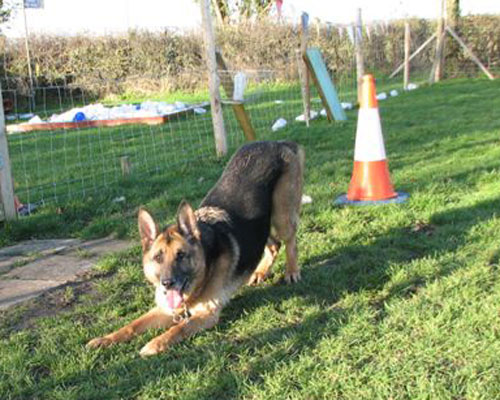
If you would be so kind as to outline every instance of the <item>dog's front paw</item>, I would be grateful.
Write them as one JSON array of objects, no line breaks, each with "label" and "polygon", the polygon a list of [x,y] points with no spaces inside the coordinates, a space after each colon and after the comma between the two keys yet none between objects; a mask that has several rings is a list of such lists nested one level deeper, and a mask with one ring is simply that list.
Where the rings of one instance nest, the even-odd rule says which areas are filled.
[{"label": "dog's front paw", "polygon": [[165,351],[167,347],[164,341],[162,340],[153,339],[144,346],[140,351],[140,356],[143,357],[147,357],[155,355],[161,353]]},{"label": "dog's front paw", "polygon": [[98,337],[93,339],[87,343],[86,347],[89,348],[99,348],[108,347],[114,343],[114,341],[111,337],[107,336],[103,336],[105,337]]},{"label": "dog's front paw", "polygon": [[262,283],[268,278],[268,274],[266,273],[262,273],[257,271],[253,273],[248,282],[248,285],[252,286],[257,285]]},{"label": "dog's front paw", "polygon": [[290,284],[291,283],[295,283],[301,280],[301,276],[300,271],[295,271],[291,272],[287,271],[285,274],[285,279],[286,283]]}]

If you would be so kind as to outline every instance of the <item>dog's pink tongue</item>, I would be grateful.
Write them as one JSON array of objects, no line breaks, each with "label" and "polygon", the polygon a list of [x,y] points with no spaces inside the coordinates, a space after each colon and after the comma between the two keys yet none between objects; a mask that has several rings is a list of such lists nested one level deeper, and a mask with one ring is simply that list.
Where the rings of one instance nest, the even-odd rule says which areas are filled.
[{"label": "dog's pink tongue", "polygon": [[167,290],[166,295],[167,305],[171,310],[175,310],[176,309],[180,306],[183,301],[182,295],[181,294],[179,290]]}]

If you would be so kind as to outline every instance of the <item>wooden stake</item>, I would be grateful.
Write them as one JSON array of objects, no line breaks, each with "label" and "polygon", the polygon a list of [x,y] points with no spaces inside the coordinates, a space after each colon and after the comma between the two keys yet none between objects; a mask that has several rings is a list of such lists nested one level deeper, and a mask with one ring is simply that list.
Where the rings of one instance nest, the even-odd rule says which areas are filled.
[{"label": "wooden stake", "polygon": [[120,160],[122,175],[123,177],[127,177],[130,175],[131,171],[131,164],[128,156],[122,156],[121,158],[120,156]]},{"label": "wooden stake", "polygon": [[307,13],[302,13],[301,20],[301,27],[300,31],[301,35],[301,42],[299,62],[299,69],[301,81],[301,87],[303,103],[304,114],[306,125],[309,128],[310,112],[311,107],[310,102],[310,84],[308,68],[305,60],[308,42],[308,21],[309,17]]},{"label": "wooden stake", "polygon": [[5,127],[5,119],[3,105],[3,100],[0,87],[0,202],[3,206],[3,210],[4,216],[7,221],[16,220],[17,218],[17,211],[15,206],[14,197],[13,181],[12,177],[9,153]]},{"label": "wooden stake", "polygon": [[466,54],[468,54],[470,58],[474,61],[490,80],[494,80],[495,78],[491,73],[480,61],[477,57],[452,29],[448,26],[447,25],[446,29],[451,36],[459,43],[464,50]]},{"label": "wooden stake", "polygon": [[411,42],[410,35],[410,24],[406,20],[405,24],[405,28],[404,49],[404,55],[405,59],[404,64],[404,81],[403,86],[404,90],[407,90],[410,78],[410,46]]},{"label": "wooden stake", "polygon": [[356,23],[354,29],[354,40],[356,56],[357,83],[358,93],[358,103],[360,103],[361,95],[361,81],[364,74],[364,60],[362,48],[362,12],[361,8],[357,8],[357,14]]},{"label": "wooden stake", "polygon": [[30,82],[30,95],[32,99],[32,104],[33,110],[34,112],[35,104],[35,95],[33,75],[31,65],[31,61],[29,45],[29,35],[27,23],[27,19],[25,6],[25,2],[23,0],[23,4],[22,7],[24,20],[25,34],[25,47],[27,62],[28,71]]},{"label": "wooden stake", "polygon": [[[435,39],[436,35],[436,33],[435,33],[429,38],[410,56],[408,61],[411,62],[411,60],[419,54],[431,41]],[[390,76],[390,78],[392,78],[400,72],[403,68],[405,64],[405,62],[403,62],[396,68]]]},{"label": "wooden stake", "polygon": [[219,90],[220,82],[217,73],[217,67],[215,49],[215,38],[210,10],[210,0],[202,0],[200,3],[201,8],[205,47],[209,77],[209,83],[211,110],[217,156],[220,157],[227,154],[227,142],[223,119],[221,98]]},{"label": "wooden stake", "polygon": [[220,26],[223,26],[224,22],[220,8],[218,2],[217,4],[217,0],[212,0],[212,6],[215,11],[215,14],[218,22]]},{"label": "wooden stake", "polygon": [[[233,103],[232,106],[234,112],[237,120],[244,133],[245,136],[248,141],[256,141],[256,134],[251,122],[251,120],[242,103]],[[227,97],[232,98],[234,89],[234,85],[232,79],[221,79],[222,85]],[[216,53],[216,61],[219,69],[223,71],[228,71],[228,69],[221,52],[217,50]]]},{"label": "wooden stake", "polygon": [[444,56],[445,34],[444,5],[444,0],[441,0],[440,19],[439,17],[436,34],[437,36],[436,49],[435,56],[429,79],[429,83],[433,84],[432,83],[440,81],[444,67]]}]

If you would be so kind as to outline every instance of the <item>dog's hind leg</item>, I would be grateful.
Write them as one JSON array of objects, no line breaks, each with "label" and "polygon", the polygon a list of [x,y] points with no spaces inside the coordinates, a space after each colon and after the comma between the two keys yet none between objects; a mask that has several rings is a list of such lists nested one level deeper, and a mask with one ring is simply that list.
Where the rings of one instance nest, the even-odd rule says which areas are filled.
[{"label": "dog's hind leg", "polygon": [[298,154],[291,151],[287,152],[283,157],[287,163],[283,173],[276,184],[273,194],[273,204],[271,221],[273,229],[276,231],[278,238],[284,242],[286,250],[286,266],[285,279],[287,283],[297,282],[301,278],[300,271],[297,260],[297,250],[296,235],[298,227],[302,195],[304,160],[304,154],[301,148],[299,148]]},{"label": "dog's hind leg", "polygon": [[258,265],[256,269],[250,278],[248,282],[249,285],[253,285],[262,283],[270,274],[270,270],[276,259],[278,255],[281,245],[280,241],[276,239],[271,235],[268,239],[264,252],[263,256]]}]

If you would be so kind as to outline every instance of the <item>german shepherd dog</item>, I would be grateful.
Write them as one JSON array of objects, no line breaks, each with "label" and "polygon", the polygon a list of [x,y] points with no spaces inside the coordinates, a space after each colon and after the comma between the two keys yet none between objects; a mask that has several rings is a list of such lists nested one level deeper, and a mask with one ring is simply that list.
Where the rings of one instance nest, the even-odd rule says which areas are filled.
[{"label": "german shepherd dog", "polygon": [[150,356],[165,351],[169,346],[204,329],[211,328],[217,323],[221,310],[236,290],[245,283],[259,283],[267,277],[283,240],[286,250],[286,265],[285,280],[289,283],[300,280],[300,271],[297,261],[296,232],[298,227],[302,193],[304,161],[304,151],[294,142],[255,142],[243,146],[234,154],[219,180],[206,196],[196,212],[185,200],[180,203],[175,223],[160,231],[151,214],[141,208],[139,212],[138,222],[143,252],[143,267],[146,278],[155,286],[156,307],[126,326],[117,331],[90,341],[88,347],[95,348],[129,340],[149,328],[167,328],[166,332],[154,338],[141,349],[140,356]]}]

